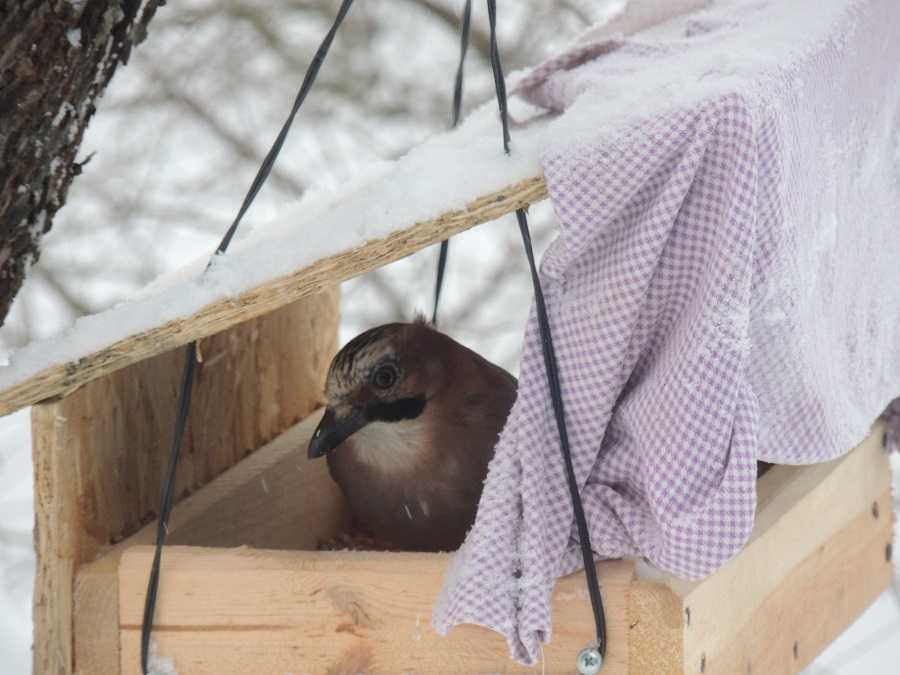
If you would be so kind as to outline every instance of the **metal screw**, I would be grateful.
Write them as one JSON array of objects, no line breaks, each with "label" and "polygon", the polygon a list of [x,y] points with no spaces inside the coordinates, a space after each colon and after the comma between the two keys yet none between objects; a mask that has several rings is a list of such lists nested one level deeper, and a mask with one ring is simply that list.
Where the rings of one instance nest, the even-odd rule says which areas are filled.
[{"label": "metal screw", "polygon": [[577,666],[578,672],[582,675],[596,675],[601,671],[603,663],[603,659],[597,647],[593,646],[583,649],[579,654],[577,660]]},{"label": "metal screw", "polygon": [[799,657],[799,646],[798,641],[794,641],[793,646],[793,653],[794,659],[798,659]]},{"label": "metal screw", "polygon": [[705,672],[706,664],[706,656],[704,652],[701,656],[700,670],[701,674]]},{"label": "metal screw", "polygon": [[892,543],[890,542],[886,544],[885,555],[886,561],[890,562],[892,559]]},{"label": "metal screw", "polygon": [[879,506],[877,501],[872,503],[872,514],[875,519],[879,519]]},{"label": "metal screw", "polygon": [[691,612],[689,607],[685,607],[685,612],[686,626],[690,627],[691,619]]}]

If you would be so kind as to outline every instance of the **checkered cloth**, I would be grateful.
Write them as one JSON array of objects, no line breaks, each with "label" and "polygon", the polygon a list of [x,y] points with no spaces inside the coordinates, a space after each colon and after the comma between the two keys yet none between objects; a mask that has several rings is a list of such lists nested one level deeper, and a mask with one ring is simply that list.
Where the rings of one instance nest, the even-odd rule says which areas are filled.
[{"label": "checkered cloth", "polygon": [[[864,439],[873,421],[900,392],[900,5],[894,0],[754,0],[715,3],[711,9],[634,38],[581,46],[527,73],[514,90],[533,103],[562,114],[556,121],[561,135],[594,104],[599,122],[580,133],[580,142],[548,150],[542,164],[561,229],[540,268],[560,366],[574,464],[597,558],[641,556],[679,577],[696,578],[713,573],[740,550],[754,526],[756,462],[809,463],[836,458]],[[550,594],[557,578],[582,566],[533,311],[526,329],[517,400],[495,451],[474,527],[453,562],[433,618],[440,633],[459,623],[481,624],[506,635],[513,658],[534,664],[541,642],[551,639]],[[607,104],[620,112],[602,118]]]}]

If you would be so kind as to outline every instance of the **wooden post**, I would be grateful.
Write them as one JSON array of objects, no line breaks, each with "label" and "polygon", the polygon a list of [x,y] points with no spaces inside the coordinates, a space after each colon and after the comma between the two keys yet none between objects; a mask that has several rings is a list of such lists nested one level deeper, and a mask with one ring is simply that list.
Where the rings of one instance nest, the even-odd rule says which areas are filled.
[{"label": "wooden post", "polygon": [[[34,673],[57,675],[118,673],[117,588],[108,588],[108,577],[98,575],[98,588],[91,588],[92,574],[84,577],[76,590],[73,580],[79,567],[91,561],[156,517],[165,464],[172,440],[178,388],[185,352],[181,347],[102,377],[61,399],[33,407],[37,568],[34,601]],[[202,341],[203,360],[197,371],[192,412],[180,461],[176,490],[177,500],[205,484],[320,406],[325,372],[337,347],[338,289],[331,288],[266,315],[250,320]],[[112,620],[74,627],[72,618],[81,597],[94,610],[106,608]],[[96,650],[97,640],[78,640],[80,631],[106,633],[108,649]],[[80,653],[79,644],[87,645],[88,652]],[[115,561],[104,559],[103,563],[115,567]]]}]

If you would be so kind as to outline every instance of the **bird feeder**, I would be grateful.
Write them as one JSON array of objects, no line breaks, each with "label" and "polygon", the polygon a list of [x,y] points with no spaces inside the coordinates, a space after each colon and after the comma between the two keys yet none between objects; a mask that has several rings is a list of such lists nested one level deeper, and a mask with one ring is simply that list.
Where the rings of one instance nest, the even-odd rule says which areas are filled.
[{"label": "bird feeder", "polygon": [[[174,418],[178,384],[187,342],[200,339],[203,359],[197,374],[194,408],[182,457],[153,633],[155,654],[170,658],[181,675],[307,672],[527,672],[509,659],[505,640],[485,627],[461,626],[442,639],[431,628],[430,615],[449,557],[445,554],[315,550],[320,542],[346,531],[349,514],[323,463],[305,461],[305,448],[317,421],[325,370],[337,348],[339,283],[547,196],[543,178],[536,176],[479,198],[466,206],[311,265],[235,297],[210,303],[187,319],[163,323],[41,371],[0,392],[0,415],[33,404],[37,569],[34,602],[34,661],[37,674],[129,675],[139,673],[140,627],[168,437]],[[598,563],[609,627],[609,648],[604,673],[670,673],[799,672],[888,586],[891,576],[892,517],[889,467],[882,445],[883,428],[876,426],[867,440],[838,461],[803,467],[776,466],[759,479],[756,529],[742,554],[701,583],[643,576],[633,560]],[[574,656],[592,637],[591,611],[582,573],[559,580],[553,596],[553,638],[533,672],[571,672]]]},{"label": "bird feeder", "polygon": [[[380,673],[573,672],[575,655],[595,638],[583,572],[558,580],[552,598],[553,634],[540,663],[530,668],[511,662],[504,639],[486,628],[464,624],[440,638],[429,621],[450,554],[319,550],[320,544],[348,532],[349,512],[324,463],[306,461],[306,449],[319,418],[326,369],[337,350],[339,284],[547,197],[543,176],[517,177],[448,207],[441,216],[421,218],[411,225],[382,224],[384,234],[177,315],[153,322],[161,309],[149,295],[108,313],[122,319],[117,336],[102,342],[85,326],[42,347],[48,355],[39,366],[0,381],[0,416],[32,405],[37,564],[34,604],[34,671],[42,675],[137,675],[140,671],[140,637],[160,492],[187,344],[200,342],[193,408],[180,461],[153,629],[153,656],[182,675],[298,673]],[[890,584],[893,530],[889,466],[883,447],[884,428],[876,423],[865,441],[838,460],[809,466],[774,466],[758,480],[755,529],[742,552],[712,576],[691,583],[649,572],[632,559],[598,563],[609,639],[603,673],[776,673],[801,671]],[[417,176],[424,190],[447,181],[446,166],[458,167],[461,186],[468,157],[463,147],[431,176]],[[363,213],[373,190],[347,194],[348,213]],[[184,280],[169,296],[190,297],[197,282]]]}]

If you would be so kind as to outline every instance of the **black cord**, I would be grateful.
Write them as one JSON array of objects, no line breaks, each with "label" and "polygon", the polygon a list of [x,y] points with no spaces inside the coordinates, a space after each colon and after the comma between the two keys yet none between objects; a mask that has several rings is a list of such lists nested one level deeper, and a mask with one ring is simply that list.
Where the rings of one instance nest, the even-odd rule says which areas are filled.
[{"label": "black cord", "polygon": [[[525,209],[517,209],[516,215],[531,273],[534,290],[536,310],[544,360],[555,418],[577,527],[588,589],[594,616],[598,650],[605,659],[607,642],[605,617],[599,583],[596,572],[589,532],[573,466],[566,425],[564,407],[558,368],[547,311],[534,256]],[[487,0],[490,29],[491,57],[499,108],[503,130],[503,142],[505,153],[509,153],[509,138],[506,90],[496,35],[496,0]]]},{"label": "black cord", "polygon": [[455,128],[458,124],[460,118],[461,110],[463,87],[464,64],[468,48],[470,35],[471,12],[472,0],[466,0],[463,12],[460,39],[460,57],[455,80],[451,124],[451,128]]},{"label": "black cord", "polygon": [[[170,453],[161,499],[154,557],[150,573],[144,609],[141,638],[141,669],[144,674],[148,674],[149,646],[158,592],[162,551],[165,544],[169,519],[171,512],[178,461],[189,414],[194,372],[198,361],[196,342],[191,342],[188,347],[179,396],[179,405],[174,438]],[[320,45],[306,73],[291,110],[276,139],[262,163],[243,201],[236,217],[226,232],[207,266],[207,271],[215,256],[223,253],[227,250],[242,219],[268,177],[296,116],[315,80],[338,29],[349,10],[353,0],[343,0],[333,24]]]},{"label": "black cord", "polygon": [[[464,64],[469,42],[472,0],[466,0],[463,12],[460,39],[460,57],[455,80],[451,122],[451,130],[457,126],[460,119],[463,87]],[[437,318],[438,308],[443,282],[449,246],[449,239],[441,242],[440,247],[434,298],[434,305],[432,319],[432,324],[437,327]]]},{"label": "black cord", "polygon": [[149,648],[153,620],[158,591],[161,556],[167,533],[168,521],[172,504],[178,459],[188,418],[191,400],[193,376],[197,362],[196,343],[192,342],[188,347],[179,396],[179,406],[173,443],[170,452],[162,494],[154,554],[145,602],[142,625],[141,646],[141,658],[142,672],[146,674],[148,670]]}]

